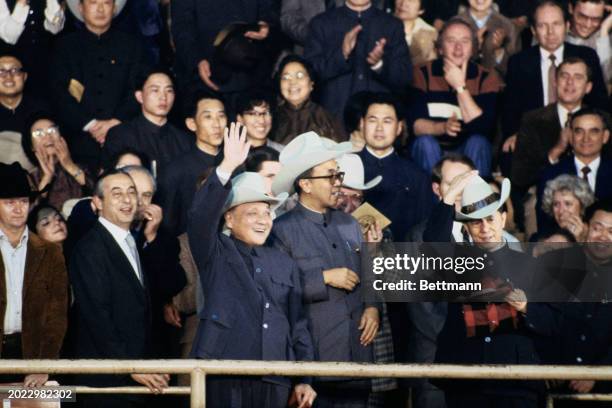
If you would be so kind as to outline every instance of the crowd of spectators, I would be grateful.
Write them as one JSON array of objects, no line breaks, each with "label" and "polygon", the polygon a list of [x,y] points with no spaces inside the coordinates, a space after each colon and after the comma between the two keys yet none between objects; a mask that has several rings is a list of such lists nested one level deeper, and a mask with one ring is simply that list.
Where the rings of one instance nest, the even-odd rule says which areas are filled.
[{"label": "crowd of spectators", "polygon": [[[392,303],[364,301],[362,293],[369,277],[360,260],[362,243],[440,242],[469,243],[490,255],[491,262],[521,270],[533,256],[543,259],[543,268],[563,270],[560,259],[570,259],[612,271],[612,152],[610,145],[612,98],[612,5],[606,0],[81,0],[0,0],[0,274],[1,358],[193,358],[315,361],[612,365],[612,313],[607,292],[595,291],[604,301],[548,304],[529,301],[518,278],[502,302],[449,302]],[[481,382],[340,378],[229,377],[210,378],[207,407],[265,407],[305,406],[332,407],[397,407],[411,400],[414,407],[537,407],[547,392],[610,392],[608,383],[576,380],[552,385],[533,381]],[[160,394],[172,382],[188,384],[188,380],[149,373],[126,376],[84,375],[59,381],[101,387],[139,383]],[[178,406],[185,401],[127,395],[78,396],[82,407]],[[369,204],[390,225],[360,224],[351,214]],[[28,387],[43,386],[50,377],[35,373],[25,376],[0,376],[4,382],[22,381]],[[551,241],[563,256],[549,256]],[[540,242],[530,254],[523,243]]]}]

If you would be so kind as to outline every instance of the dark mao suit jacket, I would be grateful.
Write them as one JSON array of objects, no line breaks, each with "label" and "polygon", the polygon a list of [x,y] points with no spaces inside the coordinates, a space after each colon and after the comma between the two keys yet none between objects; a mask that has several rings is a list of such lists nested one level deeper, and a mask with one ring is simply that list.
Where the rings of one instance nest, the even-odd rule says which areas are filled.
[{"label": "dark mao suit jacket", "polygon": [[[200,323],[193,343],[192,356],[198,358],[217,359],[264,360],[313,360],[313,346],[302,304],[302,293],[297,266],[291,258],[277,249],[259,246],[253,248],[251,255],[252,271],[248,268],[233,239],[219,232],[217,227],[222,216],[223,205],[231,190],[231,180],[223,186],[215,171],[196,194],[190,213],[188,232],[190,246],[198,268],[204,294],[205,303],[200,315]],[[289,379],[273,379],[277,382],[289,384]]]}]

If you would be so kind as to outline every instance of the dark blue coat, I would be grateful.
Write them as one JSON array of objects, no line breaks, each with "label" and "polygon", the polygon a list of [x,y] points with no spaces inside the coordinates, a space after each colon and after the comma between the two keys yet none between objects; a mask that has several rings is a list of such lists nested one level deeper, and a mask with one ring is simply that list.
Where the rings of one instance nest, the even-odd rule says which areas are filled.
[{"label": "dark blue coat", "polygon": [[384,158],[380,159],[371,154],[365,147],[359,154],[364,164],[366,182],[381,174],[383,179],[377,186],[365,192],[365,200],[381,212],[392,221],[390,228],[396,241],[403,241],[411,228],[428,217],[434,204],[434,198],[430,180],[421,169],[409,160],[402,158],[395,152]]},{"label": "dark blue coat", "polygon": [[[364,304],[362,297],[362,288],[367,277],[361,269],[360,251],[362,240],[360,227],[356,220],[349,215],[337,210],[329,210],[325,216],[309,210],[299,204],[294,209],[275,220],[271,238],[272,244],[289,254],[298,264],[304,290],[303,299],[307,309],[310,330],[312,334],[315,348],[315,359],[321,361],[342,361],[369,362],[373,361],[372,346],[363,347],[359,341],[361,332],[358,328],[365,306],[372,306],[376,304]],[[329,286],[324,283],[322,270],[346,266],[360,276],[362,282],[351,292]]]},{"label": "dark blue coat", "polygon": [[[544,232],[555,227],[555,221],[542,210],[542,203],[543,195],[547,182],[554,179],[560,175],[566,174],[581,177],[574,161],[575,157],[571,155],[555,164],[546,168],[539,181],[537,191],[537,197],[536,212],[539,232]],[[612,161],[601,155],[601,161],[596,176],[595,192],[596,199],[603,199],[612,197],[612,168]]]},{"label": "dark blue coat", "polygon": [[205,301],[204,307],[200,313],[200,323],[193,343],[192,356],[208,359],[275,360],[313,360],[312,342],[302,304],[302,292],[297,265],[288,256],[277,249],[265,247],[252,247],[253,274],[249,269],[237,248],[234,240],[218,232],[218,226],[224,203],[231,189],[231,181],[223,186],[215,171],[196,194],[191,209],[188,230],[189,240],[193,255],[199,270]]},{"label": "dark blue coat", "polygon": [[[345,6],[320,14],[311,20],[304,56],[313,65],[317,75],[316,83],[321,91],[321,105],[335,115],[342,115],[346,103],[349,97],[359,91],[401,92],[410,84],[412,77],[412,66],[402,24],[398,19],[372,6],[367,10],[359,14]],[[386,39],[383,60],[383,67],[379,73],[374,72],[366,60],[368,54],[382,37]],[[358,35],[357,44],[347,61],[342,54],[342,45],[345,34],[358,24],[364,27]]]},{"label": "dark blue coat", "polygon": [[[540,62],[541,58],[539,47],[534,46],[510,57],[506,79],[506,89],[504,99],[504,108],[502,112],[502,128],[504,136],[507,137],[518,132],[522,115],[527,112],[544,106],[543,85]],[[592,107],[606,109],[607,99],[607,93],[599,58],[593,49],[587,47],[564,43],[563,58],[576,57],[583,59],[592,71],[592,77],[593,87],[591,92],[585,96],[584,103]]]}]

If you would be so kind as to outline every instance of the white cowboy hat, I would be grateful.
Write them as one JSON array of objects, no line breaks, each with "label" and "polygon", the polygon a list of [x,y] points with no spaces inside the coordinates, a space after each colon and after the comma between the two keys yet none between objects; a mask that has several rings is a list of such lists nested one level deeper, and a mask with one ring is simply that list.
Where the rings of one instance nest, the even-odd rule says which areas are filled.
[{"label": "white cowboy hat", "polygon": [[379,184],[382,180],[381,174],[375,177],[367,183],[364,183],[365,179],[363,162],[359,156],[355,154],[350,153],[342,156],[338,161],[340,171],[345,173],[345,174],[342,186],[356,190],[367,190],[372,188]]},{"label": "white cowboy hat", "polygon": [[288,193],[281,193],[274,197],[270,195],[266,192],[265,183],[263,178],[260,174],[252,172],[245,172],[238,175],[231,180],[232,184],[232,188],[223,208],[224,213],[232,208],[242,204],[256,202],[265,202],[269,203],[273,212],[288,198]]},{"label": "white cowboy hat", "polygon": [[503,180],[500,194],[496,193],[488,183],[479,176],[474,176],[467,185],[463,191],[461,203],[461,210],[456,212],[456,219],[460,221],[477,220],[487,217],[492,214],[500,208],[508,198],[510,194],[511,184],[509,179],[505,178]]},{"label": "white cowboy hat", "polygon": [[[67,0],[68,7],[72,13],[79,21],[83,22],[83,17],[80,10],[79,3],[80,5],[80,0]],[[113,19],[115,17],[122,11],[126,4],[127,0],[114,0],[115,6]]]},{"label": "white cowboy hat", "polygon": [[277,195],[282,192],[287,192],[291,195],[294,191],[294,183],[297,177],[308,170],[322,163],[339,157],[346,153],[350,152],[352,148],[352,144],[348,142],[339,143],[334,146],[327,144],[323,140],[317,133],[311,131],[298,136],[287,145],[280,154],[279,160],[282,166],[280,171],[275,178],[272,187],[273,192]]}]

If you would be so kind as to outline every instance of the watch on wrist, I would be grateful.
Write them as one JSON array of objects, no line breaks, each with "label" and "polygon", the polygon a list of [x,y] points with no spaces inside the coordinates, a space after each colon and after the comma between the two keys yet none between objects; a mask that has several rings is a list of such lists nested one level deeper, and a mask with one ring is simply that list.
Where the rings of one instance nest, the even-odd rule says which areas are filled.
[{"label": "watch on wrist", "polygon": [[455,90],[457,94],[460,94],[464,92],[465,90],[466,92],[466,86],[464,85],[457,87]]}]

